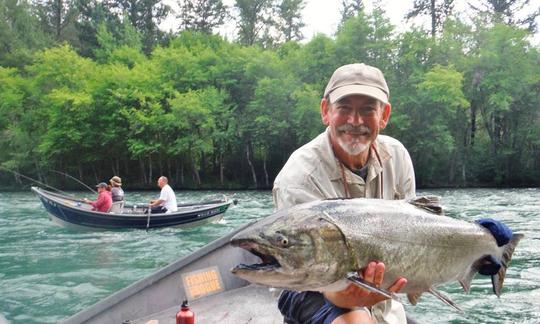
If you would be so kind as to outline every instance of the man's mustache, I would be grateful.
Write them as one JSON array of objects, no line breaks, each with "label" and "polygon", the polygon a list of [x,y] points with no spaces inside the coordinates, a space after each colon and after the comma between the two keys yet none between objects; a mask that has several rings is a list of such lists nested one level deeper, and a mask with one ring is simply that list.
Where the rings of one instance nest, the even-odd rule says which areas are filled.
[{"label": "man's mustache", "polygon": [[372,133],[371,132],[370,128],[364,125],[356,126],[354,126],[350,124],[345,124],[343,125],[338,127],[337,130],[339,131],[356,134],[361,135],[369,135]]}]

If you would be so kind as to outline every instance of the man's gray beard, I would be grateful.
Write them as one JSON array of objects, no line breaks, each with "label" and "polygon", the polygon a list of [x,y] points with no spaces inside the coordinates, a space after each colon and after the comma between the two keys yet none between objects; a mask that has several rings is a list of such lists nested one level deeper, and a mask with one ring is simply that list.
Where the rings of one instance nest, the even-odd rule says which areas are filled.
[{"label": "man's gray beard", "polygon": [[354,156],[358,155],[364,152],[369,149],[370,145],[370,143],[363,143],[359,141],[356,140],[351,143],[351,142],[346,143],[342,138],[338,138],[338,143],[343,150],[348,154]]}]

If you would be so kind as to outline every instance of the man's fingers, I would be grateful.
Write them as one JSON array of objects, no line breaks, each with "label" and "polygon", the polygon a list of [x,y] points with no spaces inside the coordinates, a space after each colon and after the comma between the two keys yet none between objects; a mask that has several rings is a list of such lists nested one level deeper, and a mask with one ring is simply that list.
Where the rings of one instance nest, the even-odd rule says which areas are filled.
[{"label": "man's fingers", "polygon": [[363,272],[362,276],[364,280],[370,283],[373,283],[375,278],[376,267],[377,263],[372,261],[373,262],[370,262]]},{"label": "man's fingers", "polygon": [[391,286],[390,286],[388,290],[391,292],[396,293],[400,291],[406,284],[407,283],[407,279],[405,278],[400,278]]},{"label": "man's fingers", "polygon": [[380,287],[383,281],[384,277],[385,267],[384,263],[380,262],[377,262],[375,268],[374,280],[373,283],[374,283],[376,287]]},{"label": "man's fingers", "polygon": [[377,287],[381,285],[383,281],[384,277],[385,267],[384,263],[375,261],[371,261],[363,271],[363,273],[359,274],[366,282],[372,283]]}]

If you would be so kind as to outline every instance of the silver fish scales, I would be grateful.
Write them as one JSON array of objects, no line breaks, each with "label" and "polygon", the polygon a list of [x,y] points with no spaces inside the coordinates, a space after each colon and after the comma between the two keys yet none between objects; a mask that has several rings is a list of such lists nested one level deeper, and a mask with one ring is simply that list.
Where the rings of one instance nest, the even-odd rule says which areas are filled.
[{"label": "silver fish scales", "polygon": [[294,290],[334,291],[344,289],[348,283],[347,276],[374,260],[385,262],[386,269],[382,287],[387,287],[399,277],[406,277],[407,283],[401,292],[406,293],[411,303],[415,304],[423,292],[430,292],[447,303],[457,308],[450,299],[436,291],[435,287],[446,282],[459,281],[465,290],[469,290],[473,278],[481,266],[489,262],[491,255],[503,265],[492,279],[495,294],[500,295],[506,271],[515,247],[523,235],[515,233],[509,243],[500,248],[490,232],[478,224],[443,216],[437,200],[432,197],[421,197],[413,201],[396,201],[364,198],[315,201],[280,211],[251,226],[234,237],[231,242],[235,246],[241,247],[259,256],[263,262],[255,265],[239,265],[231,271],[236,275],[254,283]]}]

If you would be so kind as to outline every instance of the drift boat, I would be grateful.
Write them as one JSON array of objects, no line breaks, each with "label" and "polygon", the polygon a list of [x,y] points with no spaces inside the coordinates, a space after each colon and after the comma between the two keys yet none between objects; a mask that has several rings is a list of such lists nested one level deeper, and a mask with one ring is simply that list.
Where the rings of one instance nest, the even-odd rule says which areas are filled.
[{"label": "drift boat", "polygon": [[[210,243],[205,246],[102,300],[93,305],[66,319],[62,323],[87,323],[160,324],[176,324],[175,315],[180,309],[183,300],[189,300],[190,308],[195,314],[195,323],[250,323],[279,324],[283,323],[283,317],[276,306],[280,290],[254,285],[233,275],[230,270],[239,263],[250,264],[261,262],[259,258],[243,249],[233,247],[229,244],[231,237],[252,224],[248,224]],[[408,324],[418,324],[412,319],[407,317]]]},{"label": "drift boat", "polygon": [[221,200],[217,200],[186,204],[178,204],[178,212],[154,214],[148,213],[148,204],[143,205],[115,203],[109,212],[92,211],[90,205],[83,202],[79,199],[48,191],[38,187],[31,187],[32,191],[37,194],[48,213],[52,221],[66,227],[100,229],[114,229],[137,228],[141,229],[167,227],[187,227],[220,220],[225,212],[233,202],[226,197]]}]

